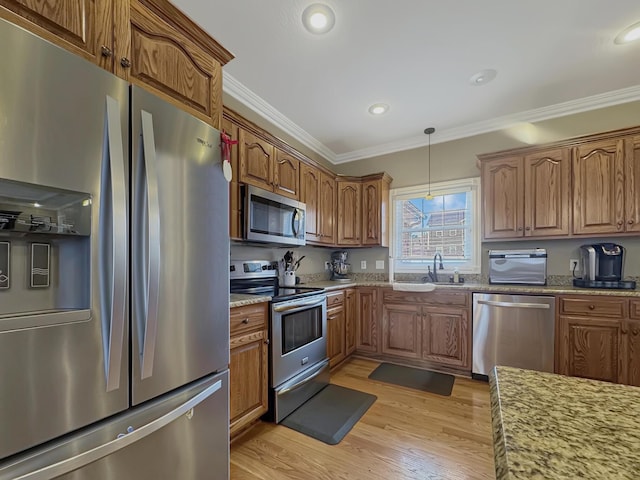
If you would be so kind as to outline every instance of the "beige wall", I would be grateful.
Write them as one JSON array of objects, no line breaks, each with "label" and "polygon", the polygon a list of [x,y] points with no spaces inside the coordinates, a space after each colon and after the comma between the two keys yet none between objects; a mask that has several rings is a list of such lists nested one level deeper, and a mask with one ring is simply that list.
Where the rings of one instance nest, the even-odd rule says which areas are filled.
[{"label": "beige wall", "polygon": [[[523,132],[516,129],[495,132],[439,144],[432,145],[431,150],[432,167],[431,172],[433,182],[478,176],[477,159],[475,155],[524,146],[525,142],[515,137]],[[640,125],[640,101],[541,122],[524,131],[533,139],[532,144],[541,144],[578,136]],[[492,248],[546,248],[548,252],[548,275],[569,275],[569,259],[578,257],[579,245],[601,241],[613,241],[622,245],[627,249],[625,275],[640,276],[640,236],[612,239],[573,239],[515,242],[486,243],[482,244],[483,258],[482,267],[483,273],[487,272],[487,251]],[[427,182],[427,147],[331,166],[336,173],[359,176],[382,171],[388,172],[393,178],[392,188],[423,184]],[[388,272],[388,249],[384,248],[350,249],[350,260],[354,272],[361,272],[360,261],[367,260],[366,272],[381,273],[375,267],[375,260],[385,260],[384,272]],[[324,260],[329,260],[332,249],[305,247],[300,254],[308,254],[299,273],[313,273],[322,271]],[[284,135],[255,114],[229,104],[234,110],[275,134],[312,158],[318,158],[296,142],[291,141]],[[269,252],[264,250],[252,251],[232,246],[232,256],[236,257]],[[278,249],[271,258],[279,258],[286,250]]]}]

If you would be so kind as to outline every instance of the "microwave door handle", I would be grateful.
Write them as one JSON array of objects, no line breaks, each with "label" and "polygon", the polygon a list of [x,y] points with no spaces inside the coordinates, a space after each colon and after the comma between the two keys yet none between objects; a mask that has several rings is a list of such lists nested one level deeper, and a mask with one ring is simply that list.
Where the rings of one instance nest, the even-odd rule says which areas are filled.
[{"label": "microwave door handle", "polygon": [[294,208],[294,212],[292,216],[291,225],[294,237],[298,237],[297,219],[299,218],[299,210],[298,208]]},{"label": "microwave door handle", "polygon": [[145,174],[145,188],[147,195],[148,214],[146,226],[148,230],[146,241],[142,245],[148,255],[137,255],[141,262],[146,256],[147,264],[138,266],[146,271],[147,282],[143,289],[144,297],[144,303],[142,307],[143,316],[139,320],[143,328],[140,332],[141,336],[141,380],[152,376],[158,324],[158,307],[161,260],[160,251],[160,221],[157,164],[152,114],[145,111],[141,111],[143,157]]},{"label": "microwave door handle", "polygon": [[127,214],[124,155],[120,117],[121,109],[118,101],[106,95],[106,121],[104,149],[100,186],[99,230],[100,244],[98,255],[99,260],[100,280],[101,315],[103,324],[103,335],[108,335],[104,343],[106,391],[118,390],[120,382],[126,315],[127,223]]}]

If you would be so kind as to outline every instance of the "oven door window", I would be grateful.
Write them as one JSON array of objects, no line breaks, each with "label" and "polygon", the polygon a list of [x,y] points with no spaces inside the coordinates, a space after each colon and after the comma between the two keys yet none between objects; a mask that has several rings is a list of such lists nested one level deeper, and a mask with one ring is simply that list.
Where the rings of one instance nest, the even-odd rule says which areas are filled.
[{"label": "oven door window", "polygon": [[306,345],[320,338],[323,336],[322,327],[322,310],[320,306],[313,308],[289,314],[282,315],[282,355],[286,354]]}]

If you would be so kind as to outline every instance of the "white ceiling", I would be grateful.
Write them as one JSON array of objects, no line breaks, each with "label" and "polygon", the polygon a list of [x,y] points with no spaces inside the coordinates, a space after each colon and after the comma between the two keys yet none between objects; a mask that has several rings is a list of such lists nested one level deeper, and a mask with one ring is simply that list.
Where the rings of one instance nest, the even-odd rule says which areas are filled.
[{"label": "white ceiling", "polygon": [[[423,131],[427,126],[437,128],[430,142],[436,143],[495,130],[520,122],[536,121],[640,99],[640,40],[623,46],[612,43],[619,31],[640,20],[640,0],[485,0],[321,0],[336,11],[335,28],[323,37],[309,33],[301,26],[301,11],[315,0],[171,0],[237,57],[224,67],[224,92],[234,97],[334,164],[425,145],[428,139]],[[483,86],[469,85],[471,75],[488,68],[498,70],[496,80]],[[368,106],[379,101],[391,105],[388,113],[378,118],[368,114]]]}]

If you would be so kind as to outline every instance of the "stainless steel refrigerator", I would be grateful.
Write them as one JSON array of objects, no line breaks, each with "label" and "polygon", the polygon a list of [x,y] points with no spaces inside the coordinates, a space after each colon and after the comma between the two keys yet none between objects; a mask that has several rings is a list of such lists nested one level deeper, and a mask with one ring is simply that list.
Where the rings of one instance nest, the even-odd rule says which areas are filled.
[{"label": "stainless steel refrigerator", "polygon": [[218,131],[147,92],[0,19],[0,157],[0,479],[227,479],[229,475],[228,419],[229,293],[228,187],[222,173]]}]

